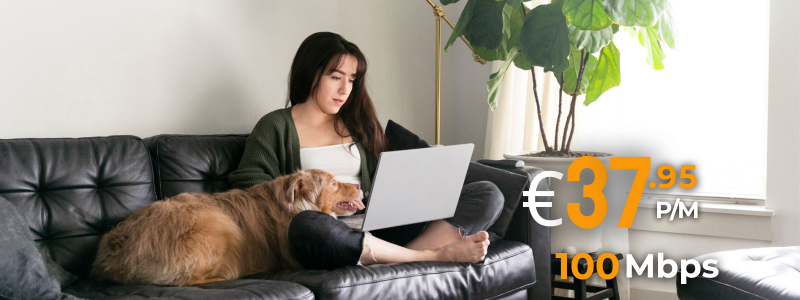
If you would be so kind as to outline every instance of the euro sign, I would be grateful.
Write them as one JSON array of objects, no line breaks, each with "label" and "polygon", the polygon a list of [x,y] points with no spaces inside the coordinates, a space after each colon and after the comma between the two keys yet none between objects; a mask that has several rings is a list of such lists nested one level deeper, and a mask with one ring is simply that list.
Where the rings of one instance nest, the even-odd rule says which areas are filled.
[{"label": "euro sign", "polygon": [[542,180],[546,177],[553,177],[560,180],[563,176],[562,173],[555,171],[544,171],[544,172],[537,174],[533,179],[528,191],[523,191],[523,196],[528,197],[528,201],[523,202],[523,207],[528,207],[533,218],[537,223],[543,226],[552,227],[557,226],[562,224],[562,220],[561,218],[554,220],[548,220],[539,215],[537,208],[540,207],[552,207],[552,202],[536,202],[536,196],[554,196],[554,191],[537,191],[536,188],[541,180]]}]

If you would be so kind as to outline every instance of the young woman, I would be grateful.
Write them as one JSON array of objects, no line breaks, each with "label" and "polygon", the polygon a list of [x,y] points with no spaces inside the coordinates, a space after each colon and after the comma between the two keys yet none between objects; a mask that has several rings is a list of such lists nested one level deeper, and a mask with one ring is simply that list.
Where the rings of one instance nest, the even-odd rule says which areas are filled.
[{"label": "young woman", "polygon": [[[290,69],[287,108],[276,110],[264,116],[255,127],[247,141],[243,157],[237,170],[230,174],[229,180],[233,187],[243,189],[259,183],[303,169],[320,169],[332,173],[338,181],[360,185],[363,198],[367,201],[379,154],[385,149],[384,135],[365,85],[367,62],[357,46],[334,33],[320,32],[307,37],[299,47]],[[293,218],[289,228],[290,246],[296,259],[305,269],[331,269],[348,265],[418,261],[439,261],[478,262],[484,259],[489,244],[488,235],[485,231],[497,218],[502,208],[503,196],[496,186],[490,182],[482,181],[465,185],[462,190],[455,216],[448,219],[403,226],[366,233],[354,231],[342,222],[319,211],[304,211]],[[359,203],[356,208],[364,209],[363,203]]]}]

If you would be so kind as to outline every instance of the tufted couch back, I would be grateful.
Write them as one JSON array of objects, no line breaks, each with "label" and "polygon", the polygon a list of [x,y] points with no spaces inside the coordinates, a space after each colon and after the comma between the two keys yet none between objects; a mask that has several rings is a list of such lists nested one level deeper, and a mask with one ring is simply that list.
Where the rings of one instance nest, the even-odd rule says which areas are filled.
[{"label": "tufted couch back", "polygon": [[156,196],[150,157],[144,142],[140,138],[131,136],[114,136],[98,138],[61,139],[22,139],[0,140],[0,195],[15,205],[20,213],[25,217],[37,243],[47,251],[53,259],[68,271],[80,275],[87,275],[96,253],[97,245],[102,235],[133,212],[156,200]]},{"label": "tufted couch back", "polygon": [[27,221],[37,243],[47,251],[54,260],[70,272],[83,276],[88,274],[98,244],[103,235],[132,213],[152,202],[186,192],[212,193],[228,191],[227,175],[238,167],[248,135],[158,135],[144,140],[133,136],[121,136],[69,139],[20,139],[0,140],[0,195],[14,204]]},{"label": "tufted couch back", "polygon": [[158,199],[169,198],[184,192],[209,193],[226,192],[230,187],[227,181],[228,174],[236,169],[243,154],[246,140],[249,135],[159,135],[145,139],[153,159],[153,165]]}]

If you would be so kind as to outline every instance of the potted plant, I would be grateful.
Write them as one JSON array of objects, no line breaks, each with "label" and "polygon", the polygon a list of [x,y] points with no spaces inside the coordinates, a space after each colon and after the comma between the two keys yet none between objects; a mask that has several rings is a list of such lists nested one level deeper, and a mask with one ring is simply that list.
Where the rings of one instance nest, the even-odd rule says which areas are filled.
[{"label": "potted plant", "polygon": [[[579,156],[589,155],[598,157],[609,168],[609,154],[595,152],[571,151],[572,137],[574,133],[575,111],[578,96],[585,95],[583,104],[588,105],[599,99],[604,92],[620,85],[620,53],[612,41],[621,28],[637,38],[647,52],[646,62],[656,70],[664,69],[662,42],[671,48],[675,47],[673,12],[668,0],[554,0],[549,4],[539,5],[530,10],[522,3],[526,0],[467,0],[466,4],[445,47],[445,51],[462,33],[472,45],[475,53],[486,61],[503,61],[500,69],[487,80],[488,104],[492,110],[496,109],[499,88],[506,72],[512,63],[518,68],[531,71],[533,78],[533,91],[539,118],[539,130],[545,150],[538,153],[508,153],[505,158],[519,159],[547,170],[559,171],[566,176],[569,165]],[[582,197],[581,183],[569,182],[565,180],[551,180],[551,186],[555,193],[553,199],[553,218],[564,218],[563,224],[553,228],[553,251],[558,252],[570,245],[583,252],[591,252],[600,247],[601,226],[591,229],[581,229],[568,221],[566,202],[580,202],[582,207],[592,207],[593,202]],[[548,139],[542,121],[534,67],[543,67],[546,76],[554,75],[561,88],[559,95],[559,110],[552,140]],[[568,112],[560,111],[564,93],[571,98]],[[460,0],[440,0],[443,6]],[[560,237],[572,237],[567,241],[559,241]],[[563,113],[567,113],[562,127],[561,122]]]}]

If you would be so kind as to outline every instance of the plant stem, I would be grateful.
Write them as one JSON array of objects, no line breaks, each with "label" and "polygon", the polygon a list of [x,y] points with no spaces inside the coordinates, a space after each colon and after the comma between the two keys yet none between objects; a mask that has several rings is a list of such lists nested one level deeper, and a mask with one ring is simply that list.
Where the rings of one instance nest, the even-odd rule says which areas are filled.
[{"label": "plant stem", "polygon": [[[541,113],[539,98],[537,90],[537,83],[536,81],[534,65],[531,65],[531,69],[533,88],[537,110],[540,133],[545,148],[545,152],[550,152],[551,150],[548,143],[545,133],[542,120]],[[523,20],[526,16],[526,8],[523,2],[521,5],[523,16]],[[556,134],[556,144],[558,139]],[[557,148],[557,143],[555,147]]]},{"label": "plant stem", "polygon": [[[572,95],[574,96],[571,102],[571,109],[568,120],[569,118],[572,122],[571,123],[569,139],[568,140],[562,141],[562,152],[568,153],[569,151],[571,141],[572,137],[572,132],[574,132],[575,121],[574,120],[575,116],[574,115],[575,111],[574,110],[575,105],[577,96]],[[567,135],[566,128],[564,133],[565,139]]]},{"label": "plant stem", "polygon": [[[571,112],[571,119],[572,123],[570,129],[569,139],[565,142],[566,147],[564,151],[566,153],[570,152],[571,141],[573,136],[575,124],[575,112],[574,108],[576,103],[576,100],[577,96],[573,96],[572,102],[571,103],[571,107],[573,108]],[[565,134],[566,136],[566,131]]]},{"label": "plant stem", "polygon": [[[562,139],[562,147],[560,151],[565,153],[569,153],[569,146],[567,140],[568,127],[570,129],[570,120],[573,120],[571,129],[574,131],[574,114],[577,95],[580,90],[580,83],[583,71],[583,68],[585,64],[584,57],[585,50],[581,50],[581,59],[580,63],[581,67],[576,81],[576,86],[574,90],[572,95],[572,99],[567,119],[565,123],[565,127]],[[571,135],[570,138],[571,141]]]},{"label": "plant stem", "polygon": [[566,143],[566,136],[570,125],[570,121],[572,117],[572,109],[570,109],[565,122],[565,126],[562,139],[562,145],[560,149],[558,149],[558,151],[563,152],[565,151]]},{"label": "plant stem", "polygon": [[533,86],[533,90],[535,98],[537,109],[540,132],[545,149],[545,152],[548,152],[550,149],[545,133],[543,125],[540,105],[539,98],[537,90],[537,84],[535,74],[534,66],[531,64],[531,70]]},{"label": "plant stem", "polygon": [[581,63],[576,85],[576,91],[573,97],[571,105],[572,113],[573,114],[571,131],[569,136],[569,140],[567,142],[567,146],[566,151],[569,152],[574,132],[575,124],[574,108],[575,108],[577,96],[580,86],[581,81],[585,66],[588,61],[588,57],[591,53],[585,53],[585,50],[581,50]]},{"label": "plant stem", "polygon": [[555,131],[555,142],[554,149],[558,150],[558,135],[560,123],[560,119],[562,112],[562,107],[563,85],[563,72],[561,72],[560,75],[559,96],[558,112],[557,117],[557,121]]}]

